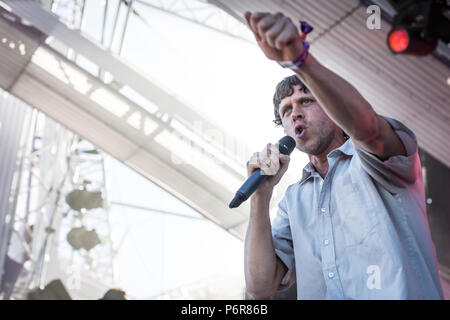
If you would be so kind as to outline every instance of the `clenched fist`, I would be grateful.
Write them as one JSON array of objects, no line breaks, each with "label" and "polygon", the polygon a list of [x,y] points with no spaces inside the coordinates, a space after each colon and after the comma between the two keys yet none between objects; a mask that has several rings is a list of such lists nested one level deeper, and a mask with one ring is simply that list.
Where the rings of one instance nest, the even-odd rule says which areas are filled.
[{"label": "clenched fist", "polygon": [[290,18],[285,16],[281,13],[274,14],[258,12],[245,12],[245,18],[251,30],[254,34],[258,44],[268,59],[278,61],[294,61],[300,56],[303,50],[303,43],[297,28]]}]

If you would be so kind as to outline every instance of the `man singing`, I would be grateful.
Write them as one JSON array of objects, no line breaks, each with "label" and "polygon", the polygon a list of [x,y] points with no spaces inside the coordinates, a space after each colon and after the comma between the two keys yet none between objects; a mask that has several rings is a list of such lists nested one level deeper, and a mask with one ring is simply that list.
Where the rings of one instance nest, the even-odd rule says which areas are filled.
[{"label": "man singing", "polygon": [[[265,181],[252,196],[250,218],[245,241],[245,277],[249,297],[255,299],[269,299],[279,290],[286,289],[296,281],[298,299],[439,299],[443,297],[438,275],[436,256],[430,233],[426,212],[424,189],[417,141],[413,132],[397,120],[378,115],[353,86],[318,62],[308,51],[310,45],[301,36],[295,24],[281,13],[245,12],[245,18],[259,45],[266,57],[292,69],[296,73],[278,84],[274,98],[275,122],[283,127],[285,133],[295,139],[297,148],[308,155],[310,161],[303,170],[301,180],[289,187],[278,205],[279,209],[272,226],[269,215],[269,206],[273,189],[288,168],[289,156],[278,154],[279,170]],[[270,153],[275,149],[269,144],[266,149],[254,155],[247,165],[249,176],[257,167],[269,174]]]}]

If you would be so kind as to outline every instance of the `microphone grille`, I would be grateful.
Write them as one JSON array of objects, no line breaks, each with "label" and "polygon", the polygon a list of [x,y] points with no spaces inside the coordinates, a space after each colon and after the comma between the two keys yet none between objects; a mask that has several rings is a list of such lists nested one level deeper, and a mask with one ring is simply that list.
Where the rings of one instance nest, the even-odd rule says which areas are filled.
[{"label": "microphone grille", "polygon": [[279,149],[281,153],[289,156],[296,146],[296,142],[295,141],[292,137],[288,136],[285,136],[279,140]]}]

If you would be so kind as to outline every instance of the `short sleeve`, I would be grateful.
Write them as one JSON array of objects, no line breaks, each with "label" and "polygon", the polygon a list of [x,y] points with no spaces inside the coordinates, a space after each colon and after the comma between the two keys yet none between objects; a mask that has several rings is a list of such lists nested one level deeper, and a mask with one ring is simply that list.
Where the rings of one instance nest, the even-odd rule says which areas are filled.
[{"label": "short sleeve", "polygon": [[289,270],[283,279],[282,283],[280,286],[279,290],[283,290],[289,288],[295,281],[295,266],[294,251],[291,231],[288,213],[287,212],[286,200],[286,196],[278,203],[278,211],[276,216],[272,224],[272,235],[275,252],[276,254]]},{"label": "short sleeve", "polygon": [[364,170],[375,180],[391,192],[396,193],[407,185],[414,184],[417,179],[420,175],[421,166],[418,151],[418,145],[416,137],[412,131],[399,121],[388,117],[382,116],[391,126],[400,139],[404,146],[407,154],[406,156],[400,155],[393,156],[383,162],[376,156],[366,151],[355,145],[355,149]]}]

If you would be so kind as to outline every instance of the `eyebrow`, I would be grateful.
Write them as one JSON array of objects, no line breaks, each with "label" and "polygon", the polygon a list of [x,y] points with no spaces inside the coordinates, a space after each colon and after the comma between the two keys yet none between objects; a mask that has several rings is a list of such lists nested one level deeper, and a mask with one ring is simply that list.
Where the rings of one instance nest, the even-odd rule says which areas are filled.
[{"label": "eyebrow", "polygon": [[[282,105],[280,102],[279,108],[279,112],[282,117],[282,111],[284,111],[283,108],[288,107],[292,107],[291,103],[286,103]],[[304,100],[314,100],[316,99],[312,96],[308,96],[310,95],[306,96],[303,96],[300,98],[296,100],[300,102],[301,103],[303,103]]]}]

